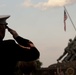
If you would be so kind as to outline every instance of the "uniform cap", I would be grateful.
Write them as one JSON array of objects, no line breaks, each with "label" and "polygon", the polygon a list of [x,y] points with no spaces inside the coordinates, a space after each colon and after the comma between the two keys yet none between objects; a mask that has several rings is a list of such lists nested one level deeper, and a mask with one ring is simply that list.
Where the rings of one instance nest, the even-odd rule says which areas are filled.
[{"label": "uniform cap", "polygon": [[10,16],[11,15],[0,15],[0,25],[7,24],[6,21]]}]

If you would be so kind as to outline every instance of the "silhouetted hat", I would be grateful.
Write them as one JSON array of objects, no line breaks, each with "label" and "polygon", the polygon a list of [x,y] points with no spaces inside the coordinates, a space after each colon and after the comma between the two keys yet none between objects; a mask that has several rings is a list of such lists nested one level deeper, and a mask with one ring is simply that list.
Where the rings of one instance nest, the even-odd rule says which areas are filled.
[{"label": "silhouetted hat", "polygon": [[11,16],[9,15],[0,15],[0,25],[7,24],[6,20]]}]

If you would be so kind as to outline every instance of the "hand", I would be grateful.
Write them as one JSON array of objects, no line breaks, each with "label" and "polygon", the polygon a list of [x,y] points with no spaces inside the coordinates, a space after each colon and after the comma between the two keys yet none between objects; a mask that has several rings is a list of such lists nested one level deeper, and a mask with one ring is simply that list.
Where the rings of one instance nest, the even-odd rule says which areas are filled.
[{"label": "hand", "polygon": [[57,62],[59,62],[59,59],[57,59]]},{"label": "hand", "polygon": [[15,39],[18,35],[18,33],[14,30],[12,29],[7,26],[6,27],[6,28],[13,36]]},{"label": "hand", "polygon": [[30,47],[35,47],[33,43],[29,43]]}]

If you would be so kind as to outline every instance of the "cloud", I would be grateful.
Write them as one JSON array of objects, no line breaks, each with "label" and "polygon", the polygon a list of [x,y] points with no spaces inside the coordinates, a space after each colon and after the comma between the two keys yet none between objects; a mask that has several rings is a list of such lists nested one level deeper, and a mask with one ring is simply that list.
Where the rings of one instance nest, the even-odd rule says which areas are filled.
[{"label": "cloud", "polygon": [[51,7],[57,7],[66,5],[74,3],[76,3],[76,0],[49,0],[45,2],[40,2],[36,4],[33,4],[31,0],[25,0],[23,4],[22,5],[27,8],[30,7],[38,8],[43,9],[47,9]]},{"label": "cloud", "polygon": [[23,6],[27,7],[31,7],[33,4],[32,5],[31,0],[25,0],[25,3],[24,1]]}]

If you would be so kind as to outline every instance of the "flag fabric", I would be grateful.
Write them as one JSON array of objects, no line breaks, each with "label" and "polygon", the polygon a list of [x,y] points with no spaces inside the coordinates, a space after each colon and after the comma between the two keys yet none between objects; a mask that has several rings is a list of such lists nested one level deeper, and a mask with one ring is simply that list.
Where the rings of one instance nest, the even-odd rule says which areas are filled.
[{"label": "flag fabric", "polygon": [[66,25],[67,15],[65,9],[64,11],[64,31],[66,31]]}]

